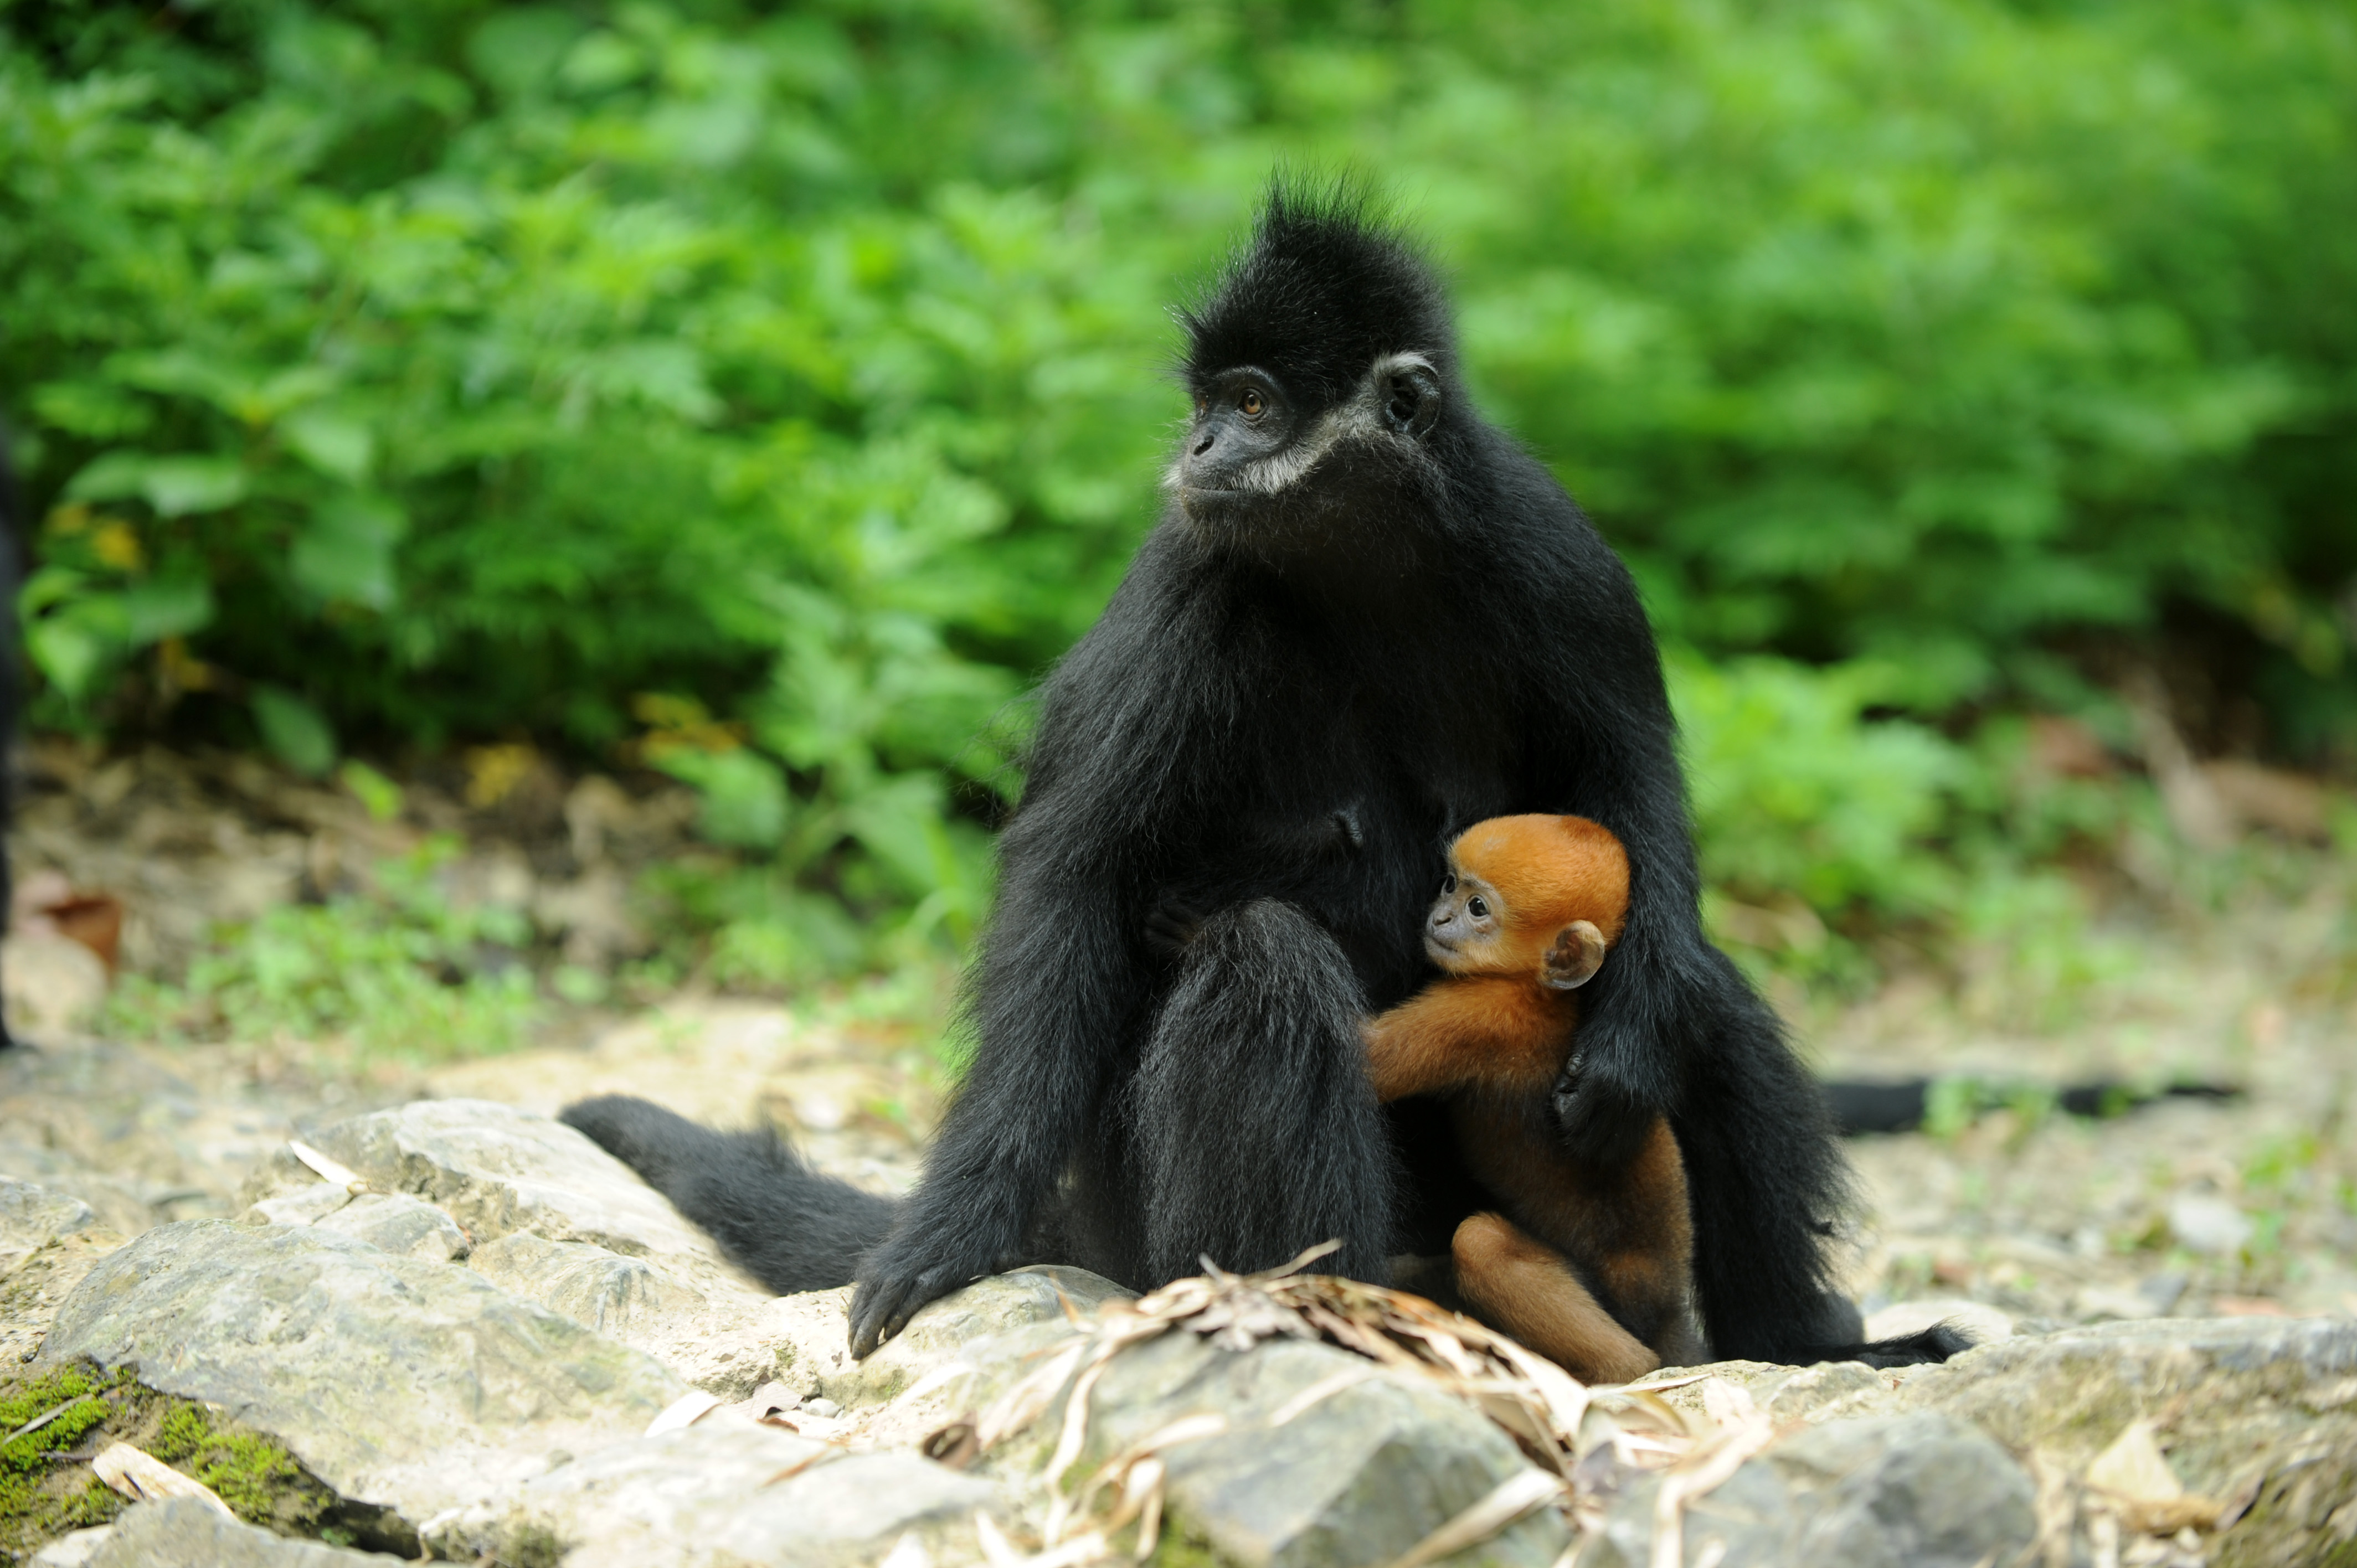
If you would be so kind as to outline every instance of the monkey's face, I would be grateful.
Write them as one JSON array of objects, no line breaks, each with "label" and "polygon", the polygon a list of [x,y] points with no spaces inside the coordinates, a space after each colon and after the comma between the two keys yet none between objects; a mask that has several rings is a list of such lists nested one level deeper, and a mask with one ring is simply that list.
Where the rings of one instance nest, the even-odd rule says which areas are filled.
[{"label": "monkey's face", "polygon": [[1165,477],[1189,521],[1205,534],[1277,557],[1318,545],[1361,543],[1367,517],[1393,510],[1401,494],[1437,479],[1438,467],[1425,446],[1443,408],[1443,382],[1432,363],[1419,353],[1390,353],[1377,358],[1342,399],[1325,407],[1308,405],[1279,372],[1247,364],[1197,376],[1192,380],[1193,414],[1181,451]]},{"label": "monkey's face", "polygon": [[[1519,911],[1497,881],[1472,868],[1478,864],[1489,865],[1508,882],[1527,883],[1512,865],[1465,854],[1453,845],[1442,892],[1432,907],[1425,929],[1425,949],[1430,961],[1450,975],[1524,975],[1551,990],[1568,991],[1581,987],[1598,972],[1609,945],[1601,929],[1590,919],[1567,918],[1560,907],[1576,891],[1568,881],[1550,893],[1532,893],[1525,885]],[[1616,901],[1625,906],[1625,889]]]},{"label": "monkey's face", "polygon": [[1453,857],[1442,891],[1432,907],[1425,929],[1426,955],[1438,967],[1452,974],[1499,972],[1510,967],[1509,911],[1504,898],[1488,880],[1464,870]]}]

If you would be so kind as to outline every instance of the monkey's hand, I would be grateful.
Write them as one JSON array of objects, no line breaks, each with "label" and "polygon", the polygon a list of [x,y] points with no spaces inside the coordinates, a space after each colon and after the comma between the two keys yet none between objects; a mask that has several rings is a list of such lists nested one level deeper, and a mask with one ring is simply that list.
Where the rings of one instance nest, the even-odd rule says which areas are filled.
[{"label": "monkey's hand", "polygon": [[1166,897],[1146,915],[1142,930],[1147,950],[1164,961],[1175,961],[1188,951],[1205,921],[1206,912],[1183,898]]},{"label": "monkey's hand", "polygon": [[996,1251],[978,1249],[951,1228],[933,1229],[903,1222],[864,1261],[850,1310],[850,1348],[854,1358],[866,1359],[887,1339],[898,1335],[919,1309],[997,1267]]},{"label": "monkey's hand", "polygon": [[1565,1149],[1577,1159],[1605,1169],[1623,1169],[1641,1150],[1662,1107],[1654,1104],[1636,1087],[1613,1077],[1603,1060],[1582,1050],[1575,1050],[1556,1079],[1552,1097]]}]

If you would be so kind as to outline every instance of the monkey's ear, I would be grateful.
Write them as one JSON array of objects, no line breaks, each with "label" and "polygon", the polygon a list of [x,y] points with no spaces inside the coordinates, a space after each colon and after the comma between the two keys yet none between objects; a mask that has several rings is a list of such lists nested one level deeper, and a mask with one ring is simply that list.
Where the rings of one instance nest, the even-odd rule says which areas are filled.
[{"label": "monkey's ear", "polygon": [[1560,930],[1543,958],[1540,977],[1543,983],[1551,988],[1567,990],[1582,986],[1597,973],[1605,957],[1606,942],[1598,928],[1587,920],[1576,920]]},{"label": "monkey's ear", "polygon": [[1383,372],[1381,389],[1383,419],[1394,432],[1420,439],[1437,419],[1442,399],[1440,381],[1432,369],[1418,359],[1404,358],[1392,363]]}]

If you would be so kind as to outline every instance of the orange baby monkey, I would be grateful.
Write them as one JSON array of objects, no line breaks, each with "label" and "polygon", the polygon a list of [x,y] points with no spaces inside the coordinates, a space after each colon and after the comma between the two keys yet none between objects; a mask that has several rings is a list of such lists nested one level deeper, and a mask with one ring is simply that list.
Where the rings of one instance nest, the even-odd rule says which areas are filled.
[{"label": "orange baby monkey", "polygon": [[1637,1157],[1620,1169],[1589,1165],[1563,1150],[1550,1093],[1571,1051],[1577,1020],[1577,990],[1598,972],[1626,917],[1630,869],[1620,843],[1598,823],[1577,816],[1520,815],[1479,822],[1450,845],[1448,876],[1426,929],[1426,953],[1447,976],[1362,1026],[1379,1100],[1433,1093],[1446,1099],[1462,1157],[1503,1211],[1468,1218],[1452,1239],[1457,1290],[1479,1316],[1590,1382],[1623,1382],[1665,1364],[1690,1364],[1706,1358],[1693,1307],[1692,1231],[1682,1157],[1666,1121],[1656,1119]]}]

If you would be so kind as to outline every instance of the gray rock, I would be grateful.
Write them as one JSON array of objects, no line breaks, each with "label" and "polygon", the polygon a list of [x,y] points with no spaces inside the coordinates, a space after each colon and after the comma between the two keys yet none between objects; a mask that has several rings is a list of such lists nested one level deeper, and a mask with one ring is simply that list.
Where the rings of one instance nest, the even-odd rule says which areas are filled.
[{"label": "gray rock", "polygon": [[863,1362],[847,1358],[847,1292],[817,1293],[792,1300],[810,1302],[813,1311],[797,1323],[797,1339],[812,1342],[807,1360],[826,1367],[816,1386],[824,1396],[851,1409],[883,1403],[971,1345],[1039,1322],[1066,1324],[1071,1313],[1086,1317],[1107,1300],[1132,1298],[1135,1294],[1090,1271],[1060,1265],[1036,1265],[982,1279],[924,1307],[892,1338]]},{"label": "gray rock", "polygon": [[527,1232],[517,1232],[486,1243],[469,1258],[470,1266],[500,1285],[588,1326],[617,1337],[666,1312],[704,1305],[701,1294],[676,1284],[645,1261],[587,1243],[553,1241]]},{"label": "gray rock", "polygon": [[[1391,1563],[1527,1466],[1512,1441],[1475,1411],[1422,1382],[1379,1376],[1341,1388],[1275,1428],[1268,1423],[1299,1394],[1339,1373],[1369,1371],[1364,1359],[1320,1344],[1280,1338],[1232,1353],[1182,1328],[1125,1350],[1107,1367],[1090,1401],[1086,1445],[1073,1476],[1085,1476],[1113,1455],[1185,1416],[1214,1412],[1227,1420],[1225,1432],[1164,1449],[1170,1513],[1181,1528],[1206,1537],[1224,1558],[1248,1568],[1351,1568]],[[961,1406],[979,1409],[1067,1337],[1057,1325],[1044,1323],[1006,1333],[962,1354],[977,1374],[958,1394]],[[1571,1539],[1558,1515],[1543,1509],[1451,1562],[1548,1568]],[[1060,1433],[1066,1396],[1060,1392],[1027,1434],[985,1455],[978,1468],[1017,1486],[1037,1472]]]},{"label": "gray rock", "polygon": [[240,1218],[254,1223],[277,1224],[316,1224],[350,1206],[356,1195],[348,1187],[315,1178],[309,1185],[292,1188],[256,1201]]},{"label": "gray rock", "polygon": [[687,1389],[650,1358],[504,1292],[466,1268],[393,1253],[315,1228],[257,1227],[207,1219],[159,1227],[98,1262],[60,1309],[44,1350],[51,1362],[85,1355],[108,1367],[135,1363],[148,1386],[223,1406],[231,1416],[278,1436],[316,1475],[347,1497],[393,1509],[416,1522],[546,1470],[554,1452],[582,1453],[636,1434]]},{"label": "gray rock", "polygon": [[[772,1320],[772,1294],[723,1256],[714,1242],[630,1170],[582,1134],[553,1120],[487,1101],[425,1101],[339,1122],[313,1136],[312,1144],[383,1191],[403,1194],[445,1211],[473,1246],[470,1262],[507,1288],[654,1356],[697,1386],[732,1400],[748,1395],[794,1358]],[[342,1227],[347,1208],[331,1219],[312,1219],[321,1182],[288,1151],[280,1150],[247,1186],[256,1214]]]},{"label": "gray rock", "polygon": [[621,1443],[553,1469],[495,1504],[467,1510],[429,1532],[429,1545],[447,1557],[545,1562],[560,1552],[565,1568],[731,1568],[873,1562],[906,1530],[960,1539],[954,1557],[975,1557],[968,1522],[976,1510],[999,1511],[999,1498],[991,1485],[910,1455],[853,1454],[768,1427],[714,1417],[682,1430]]},{"label": "gray rock", "polygon": [[[486,1243],[472,1253],[468,1263],[504,1288],[655,1357],[693,1384],[732,1402],[748,1396],[765,1382],[791,1378],[798,1354],[773,1300],[748,1301],[727,1287],[717,1301],[662,1262],[616,1252],[587,1242],[554,1241],[520,1230]],[[794,1390],[803,1393],[816,1382],[803,1377]]]},{"label": "gray rock", "polygon": [[97,1225],[98,1218],[91,1207],[75,1197],[25,1181],[0,1177],[0,1274],[11,1273],[37,1251],[62,1237],[84,1231]]},{"label": "gray rock", "polygon": [[1704,1387],[1693,1379],[1699,1372],[1746,1390],[1759,1409],[1780,1425],[1799,1422],[1819,1423],[1842,1417],[1892,1412],[1903,1373],[1872,1369],[1859,1362],[1830,1362],[1803,1367],[1749,1361],[1728,1361],[1694,1369],[1665,1369],[1642,1381],[1672,1380],[1679,1384],[1658,1395],[1674,1408],[1699,1415],[1704,1414]]},{"label": "gray rock", "polygon": [[[312,1541],[292,1540],[230,1519],[201,1499],[180,1498],[139,1504],[124,1512],[86,1559],[59,1559],[59,1563],[84,1563],[88,1568],[366,1568],[398,1563],[402,1559],[335,1548]],[[37,1563],[52,1561],[45,1556],[34,1559]]]},{"label": "gray rock", "polygon": [[2255,1233],[2255,1222],[2229,1199],[2212,1194],[2187,1192],[2177,1195],[2169,1203],[2168,1216],[2170,1230],[2181,1244],[2196,1252],[2217,1256],[2238,1253]]},{"label": "gray rock", "polygon": [[2357,1321],[2216,1318],[2105,1323],[1978,1348],[1942,1367],[1912,1368],[1902,1380],[1896,1406],[1940,1410],[1983,1428],[2018,1456],[2038,1452],[2076,1472],[2137,1419],[2167,1420],[2167,1458],[2186,1489],[2244,1510],[2212,1544],[2212,1562],[2222,1568],[2339,1563],[2357,1528]]},{"label": "gray rock", "polygon": [[[619,1254],[649,1259],[708,1294],[733,1294],[753,1303],[772,1295],[723,1257],[715,1243],[629,1169],[581,1133],[551,1119],[485,1101],[423,1101],[337,1123],[309,1139],[320,1150],[352,1168],[381,1191],[409,1193],[446,1210],[478,1244],[522,1231],[554,1241],[587,1242]],[[315,1184],[317,1177],[283,1150],[256,1176],[250,1197],[265,1198]]]},{"label": "gray rock", "polygon": [[85,1568],[98,1551],[113,1535],[113,1526],[108,1525],[73,1530],[40,1548],[28,1559],[28,1568]]},{"label": "gray rock", "polygon": [[[1940,1414],[1837,1420],[1800,1433],[1740,1468],[1731,1478],[1688,1507],[1683,1527],[1685,1563],[1717,1560],[1729,1568],[1807,1568],[1837,1563],[1846,1568],[1960,1568],[2013,1560],[2035,1538],[2034,1488],[2021,1467],[1987,1436]],[[1601,1568],[1633,1568],[1652,1563],[1659,1478],[1648,1476],[1630,1487],[1611,1504],[1604,1536],[1580,1560]]]},{"label": "gray rock", "polygon": [[58,1308],[96,1261],[123,1243],[123,1237],[108,1227],[90,1205],[75,1196],[28,1182],[0,1178],[0,1365],[13,1365],[36,1354]]},{"label": "gray rock", "polygon": [[388,1252],[448,1262],[465,1257],[471,1247],[468,1237],[445,1210],[408,1195],[366,1192],[352,1196],[349,1202],[314,1221],[320,1229],[358,1239]]},{"label": "gray rock", "polygon": [[2036,1535],[2034,1488],[2027,1473],[1985,1434],[1933,1412],[1835,1422],[1802,1433],[1768,1455],[1768,1462],[1800,1493],[1808,1509],[1794,1560],[1798,1563],[1840,1563],[1857,1568],[1970,1568],[1972,1564],[2012,1560]]}]

